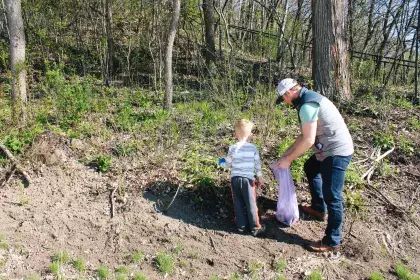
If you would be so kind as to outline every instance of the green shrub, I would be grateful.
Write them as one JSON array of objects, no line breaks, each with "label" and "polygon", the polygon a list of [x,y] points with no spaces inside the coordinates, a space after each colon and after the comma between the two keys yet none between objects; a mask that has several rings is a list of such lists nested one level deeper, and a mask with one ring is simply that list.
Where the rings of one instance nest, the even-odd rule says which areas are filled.
[{"label": "green shrub", "polygon": [[99,155],[94,162],[94,163],[99,171],[104,173],[106,172],[110,169],[112,162],[112,157],[108,155]]},{"label": "green shrub", "polygon": [[373,136],[373,142],[374,146],[381,148],[381,150],[385,151],[390,150],[393,146],[394,148],[394,139],[392,135],[387,133],[375,133]]},{"label": "green shrub", "polygon": [[281,260],[278,260],[276,264],[275,271],[278,273],[282,273],[287,266],[287,264],[285,260],[283,259],[279,259]]},{"label": "green shrub", "polygon": [[414,141],[404,136],[402,136],[397,139],[397,143],[398,149],[408,156],[413,156],[414,154],[414,149],[415,145]]},{"label": "green shrub", "polygon": [[147,280],[147,278],[144,274],[140,273],[136,273],[138,274],[134,274],[133,279],[134,280]]},{"label": "green shrub", "polygon": [[365,200],[362,195],[364,193],[360,190],[353,190],[349,191],[345,191],[345,195],[346,201],[345,199],[345,204],[349,211],[354,211],[358,212],[365,211],[366,209],[366,200]]},{"label": "green shrub", "polygon": [[72,261],[74,262],[72,263],[75,268],[80,272],[84,272],[86,269],[85,263],[84,259],[79,257],[80,258],[78,258]]},{"label": "green shrub", "polygon": [[125,266],[121,266],[116,268],[115,267],[115,272],[119,274],[123,274],[128,275],[130,272],[129,268]]},{"label": "green shrub", "polygon": [[313,272],[307,276],[306,275],[305,280],[322,280],[323,278],[322,279],[322,275],[319,271],[315,271]]},{"label": "green shrub", "polygon": [[409,268],[408,268],[400,262],[400,263],[397,264],[395,268],[395,272],[399,280],[420,280],[420,275],[415,274],[410,271]]},{"label": "green shrub", "polygon": [[103,265],[102,265],[100,266],[99,266],[96,272],[97,277],[100,279],[106,279],[108,278],[110,273],[108,267],[107,267]]},{"label": "green shrub", "polygon": [[57,261],[55,261],[51,263],[50,268],[51,273],[57,276],[59,275],[60,265],[61,264]]},{"label": "green shrub", "polygon": [[142,261],[143,259],[143,255],[142,251],[137,251],[131,254],[131,261],[134,263],[138,263]]},{"label": "green shrub", "polygon": [[382,274],[383,273],[376,271],[378,272],[374,272],[370,275],[369,280],[384,280],[384,278]]},{"label": "green shrub", "polygon": [[172,256],[168,254],[164,253],[158,253],[156,256],[156,263],[158,268],[160,272],[168,274],[172,274],[174,270],[174,260]]},{"label": "green shrub", "polygon": [[57,252],[53,255],[52,260],[55,262],[59,262],[61,264],[68,263],[70,260],[70,258],[67,252],[65,251],[61,251]]}]

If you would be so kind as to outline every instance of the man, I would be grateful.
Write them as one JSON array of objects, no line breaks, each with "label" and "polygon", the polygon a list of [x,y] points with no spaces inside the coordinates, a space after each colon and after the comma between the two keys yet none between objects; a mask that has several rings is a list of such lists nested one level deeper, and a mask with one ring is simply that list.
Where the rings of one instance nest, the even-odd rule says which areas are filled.
[{"label": "man", "polygon": [[287,78],[279,82],[277,89],[278,93],[277,104],[284,102],[297,109],[301,129],[301,133],[282,156],[278,164],[278,168],[289,168],[292,161],[302,155],[310,148],[315,152],[305,163],[304,168],[309,182],[311,197],[311,205],[303,205],[302,210],[320,220],[327,220],[327,227],[325,231],[325,235],[321,241],[311,243],[306,245],[307,249],[317,252],[334,251],[340,249],[343,214],[342,193],[344,182],[345,172],[351,160],[354,151],[353,142],[347,127],[341,115],[333,103],[324,96],[300,86],[294,79]]}]

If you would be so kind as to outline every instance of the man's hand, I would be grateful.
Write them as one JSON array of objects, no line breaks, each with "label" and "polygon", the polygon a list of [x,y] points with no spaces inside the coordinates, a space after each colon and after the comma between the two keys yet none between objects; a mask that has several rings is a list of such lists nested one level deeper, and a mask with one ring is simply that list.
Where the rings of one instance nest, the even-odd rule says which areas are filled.
[{"label": "man's hand", "polygon": [[286,169],[290,167],[291,163],[291,162],[288,158],[287,156],[283,156],[277,164],[277,167],[281,169]]},{"label": "man's hand", "polygon": [[262,187],[264,184],[263,178],[262,177],[258,177],[256,182],[256,186],[258,187]]}]

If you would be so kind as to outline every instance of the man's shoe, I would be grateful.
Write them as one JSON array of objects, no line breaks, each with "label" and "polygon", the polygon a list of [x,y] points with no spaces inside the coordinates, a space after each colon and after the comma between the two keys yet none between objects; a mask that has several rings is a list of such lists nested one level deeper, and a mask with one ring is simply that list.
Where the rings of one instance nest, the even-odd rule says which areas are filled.
[{"label": "man's shoe", "polygon": [[238,230],[238,233],[243,234],[245,232],[246,228],[245,226],[241,227],[240,227],[236,230]]},{"label": "man's shoe", "polygon": [[301,205],[302,210],[308,214],[316,218],[317,220],[322,221],[326,221],[328,216],[326,213],[322,213],[313,209],[312,209],[311,205]]},{"label": "man's shoe", "polygon": [[319,253],[331,251],[336,252],[340,249],[341,246],[329,246],[322,243],[322,241],[315,241],[317,242],[312,242],[305,244],[305,248],[310,251]]},{"label": "man's shoe", "polygon": [[266,230],[266,226],[263,224],[260,225],[262,226],[258,229],[255,229],[251,231],[252,236],[256,237],[257,236],[265,232]]}]

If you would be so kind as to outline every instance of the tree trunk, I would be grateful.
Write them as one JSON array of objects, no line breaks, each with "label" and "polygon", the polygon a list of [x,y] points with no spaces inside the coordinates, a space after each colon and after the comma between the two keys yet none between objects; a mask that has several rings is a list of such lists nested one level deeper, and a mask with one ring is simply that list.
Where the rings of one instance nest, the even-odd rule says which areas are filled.
[{"label": "tree trunk", "polygon": [[414,100],[416,104],[420,104],[420,96],[418,88],[418,77],[419,57],[419,45],[420,17],[420,0],[418,0],[418,19],[416,29],[416,33],[415,37],[416,43],[415,62],[415,78],[414,76],[415,84],[415,100]]},{"label": "tree trunk", "polygon": [[392,19],[391,23],[388,24],[389,17],[391,13],[393,0],[390,0],[388,8],[386,13],[382,31],[383,36],[383,40],[381,42],[379,49],[377,50],[378,58],[376,63],[375,72],[375,77],[379,76],[379,72],[384,54],[385,48],[387,46],[389,39],[390,34],[396,24],[397,21],[401,15],[403,4],[398,7],[396,15],[392,15],[393,19]]},{"label": "tree trunk", "polygon": [[6,10],[7,20],[10,36],[10,61],[12,77],[12,88],[13,110],[13,118],[17,118],[22,122],[26,122],[27,113],[26,115],[27,92],[26,77],[25,52],[26,43],[25,41],[24,28],[21,7],[21,0],[6,0]]},{"label": "tree trunk", "polygon": [[114,55],[113,46],[112,25],[112,17],[111,0],[106,0],[105,7],[106,26],[107,45],[106,66],[105,85],[110,86],[111,77],[113,72],[113,61]]},{"label": "tree trunk", "polygon": [[178,27],[179,20],[180,14],[180,0],[173,0],[173,4],[172,19],[170,27],[168,34],[168,39],[166,48],[165,63],[165,92],[164,109],[171,110],[172,106],[173,89],[172,72],[172,58],[173,46]]},{"label": "tree trunk", "polygon": [[373,22],[373,18],[375,5],[375,0],[371,0],[370,6],[368,14],[368,20],[367,31],[365,39],[362,50],[363,55],[364,54],[366,50],[367,46],[369,42],[373,36],[372,36],[378,22],[376,22],[374,26]]},{"label": "tree trunk", "polygon": [[349,100],[351,96],[350,89],[348,63],[347,51],[346,24],[345,0],[335,0],[331,1],[323,0],[312,0],[313,30],[313,65],[312,69],[315,86],[315,90],[335,101]]},{"label": "tree trunk", "polygon": [[288,7],[288,0],[285,0],[282,19],[281,24],[279,27],[279,35],[277,52],[276,61],[279,62],[281,61],[280,65],[281,69],[283,65],[284,49],[285,49],[284,42],[284,34],[287,21]]},{"label": "tree trunk", "polygon": [[[354,0],[348,0],[348,24],[349,42],[349,49],[352,50],[354,49],[354,36],[353,32],[354,8]],[[351,58],[352,56],[352,52],[350,52]]]},{"label": "tree trunk", "polygon": [[214,32],[214,16],[213,14],[214,0],[203,0],[203,4],[202,6],[204,15],[205,31],[205,38],[206,44],[205,55],[206,65],[209,67],[212,62],[215,63],[216,59],[215,37]]}]

